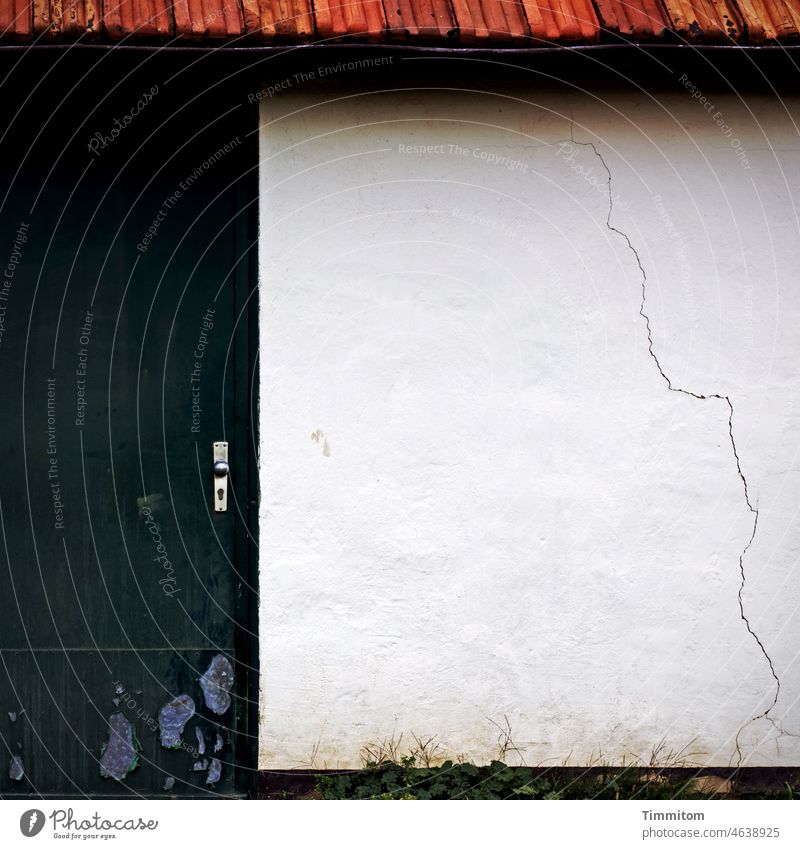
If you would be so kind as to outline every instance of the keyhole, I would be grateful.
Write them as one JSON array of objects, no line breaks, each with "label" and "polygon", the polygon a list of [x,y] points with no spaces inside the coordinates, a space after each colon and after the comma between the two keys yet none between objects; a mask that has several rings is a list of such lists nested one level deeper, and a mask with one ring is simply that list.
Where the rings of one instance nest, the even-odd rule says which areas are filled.
[{"label": "keyhole", "polygon": [[223,489],[221,488],[220,487],[217,491],[218,500],[222,500],[223,498]]}]

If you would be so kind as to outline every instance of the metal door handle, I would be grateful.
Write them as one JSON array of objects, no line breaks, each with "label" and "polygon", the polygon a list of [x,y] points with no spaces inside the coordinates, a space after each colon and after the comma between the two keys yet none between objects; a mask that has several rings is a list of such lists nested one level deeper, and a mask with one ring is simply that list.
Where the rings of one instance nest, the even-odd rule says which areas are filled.
[{"label": "metal door handle", "polygon": [[223,512],[227,511],[227,488],[229,471],[228,454],[228,442],[215,442],[213,445],[213,455],[214,461],[213,465],[214,485],[214,508],[215,512]]}]

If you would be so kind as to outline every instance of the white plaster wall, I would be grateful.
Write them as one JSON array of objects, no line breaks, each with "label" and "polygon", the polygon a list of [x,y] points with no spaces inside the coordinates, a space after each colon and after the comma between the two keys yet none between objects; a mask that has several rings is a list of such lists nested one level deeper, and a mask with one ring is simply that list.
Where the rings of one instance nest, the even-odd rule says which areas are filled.
[{"label": "white plaster wall", "polygon": [[[674,753],[682,763],[800,764],[800,618],[798,614],[800,467],[800,236],[795,202],[800,196],[800,142],[789,113],[799,116],[798,102],[716,96],[715,104],[746,152],[748,169],[712,116],[688,96],[585,95],[518,88],[488,94],[464,92],[317,93],[295,90],[261,104],[261,768],[359,766],[364,744],[435,736],[442,755],[484,761],[497,757],[507,728],[513,740],[506,762],[584,764]],[[642,276],[634,249],[644,270],[653,352],[672,384],[708,400],[669,390],[650,352],[642,304]],[[595,145],[611,173],[614,206],[609,230],[607,174],[591,146],[565,146],[571,137]],[[420,156],[403,150],[409,145],[444,146]],[[514,161],[491,165],[481,152]]]}]

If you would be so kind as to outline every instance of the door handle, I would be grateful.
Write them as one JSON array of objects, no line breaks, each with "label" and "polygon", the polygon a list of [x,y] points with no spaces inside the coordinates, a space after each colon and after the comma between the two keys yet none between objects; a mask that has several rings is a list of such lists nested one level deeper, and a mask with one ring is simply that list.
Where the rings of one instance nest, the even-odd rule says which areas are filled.
[{"label": "door handle", "polygon": [[214,512],[227,512],[227,495],[229,468],[228,457],[228,442],[214,442],[213,449]]}]

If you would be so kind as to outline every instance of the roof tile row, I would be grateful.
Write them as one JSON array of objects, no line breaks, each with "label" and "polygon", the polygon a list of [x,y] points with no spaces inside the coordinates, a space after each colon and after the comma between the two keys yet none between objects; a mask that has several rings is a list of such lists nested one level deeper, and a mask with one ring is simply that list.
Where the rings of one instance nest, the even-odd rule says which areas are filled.
[{"label": "roof tile row", "polygon": [[670,21],[660,0],[635,0],[628,2],[621,0],[595,0],[601,25],[608,31],[636,41],[641,40],[648,40],[665,36],[670,27]]},{"label": "roof tile row", "polygon": [[606,34],[637,42],[676,36],[692,42],[752,43],[793,40],[800,38],[800,0],[0,0],[0,40],[23,41],[37,36],[56,39],[99,38],[111,41],[177,38],[197,41],[244,40],[287,42],[349,38],[365,41],[457,42],[464,45],[497,44],[594,43]]},{"label": "roof tile row", "polygon": [[737,0],[737,4],[747,27],[749,38],[753,43],[761,43],[768,40],[781,40],[796,39],[800,34],[800,2],[796,0]]}]

